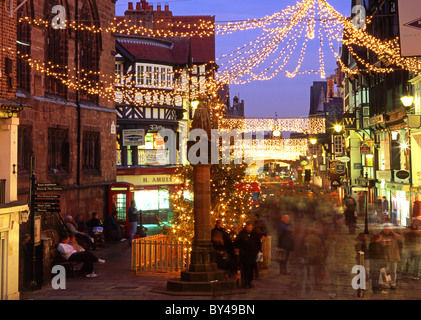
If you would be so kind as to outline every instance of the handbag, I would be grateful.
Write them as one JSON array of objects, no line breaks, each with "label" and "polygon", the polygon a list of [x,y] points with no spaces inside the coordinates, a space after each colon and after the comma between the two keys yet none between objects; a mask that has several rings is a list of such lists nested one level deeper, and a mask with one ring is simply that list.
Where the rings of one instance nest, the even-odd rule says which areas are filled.
[{"label": "handbag", "polygon": [[274,256],[274,260],[280,262],[281,262],[286,260],[286,250],[281,248],[276,248],[275,251]]}]

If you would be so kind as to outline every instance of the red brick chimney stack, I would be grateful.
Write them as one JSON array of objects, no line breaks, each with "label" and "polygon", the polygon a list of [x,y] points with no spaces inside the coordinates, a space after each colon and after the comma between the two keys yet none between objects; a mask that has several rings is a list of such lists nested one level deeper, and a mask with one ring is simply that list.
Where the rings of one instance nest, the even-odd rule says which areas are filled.
[{"label": "red brick chimney stack", "polygon": [[167,3],[165,6],[165,11],[169,11],[169,6]]},{"label": "red brick chimney stack", "polygon": [[128,2],[128,10],[133,10],[133,2]]}]

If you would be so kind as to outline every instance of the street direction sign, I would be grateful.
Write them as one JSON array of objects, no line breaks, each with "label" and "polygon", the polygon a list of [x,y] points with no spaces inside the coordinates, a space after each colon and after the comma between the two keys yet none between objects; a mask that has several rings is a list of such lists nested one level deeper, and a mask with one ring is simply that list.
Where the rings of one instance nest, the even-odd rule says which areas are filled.
[{"label": "street direction sign", "polygon": [[61,191],[64,189],[61,187],[54,187],[56,186],[50,187],[38,187],[37,185],[36,190],[37,191]]},{"label": "street direction sign", "polygon": [[44,195],[46,194],[42,195],[36,194],[35,197],[38,201],[39,198],[40,200],[45,199],[59,199],[60,197],[60,195]]}]

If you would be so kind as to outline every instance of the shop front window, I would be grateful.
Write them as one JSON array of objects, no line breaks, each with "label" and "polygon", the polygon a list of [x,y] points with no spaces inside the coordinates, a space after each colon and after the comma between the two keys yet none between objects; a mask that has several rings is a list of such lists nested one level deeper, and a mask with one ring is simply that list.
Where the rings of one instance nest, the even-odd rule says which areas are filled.
[{"label": "shop front window", "polygon": [[138,209],[142,210],[142,224],[157,224],[158,219],[163,222],[169,222],[171,213],[170,200],[170,193],[167,187],[159,187],[155,189],[135,191],[134,196],[135,201],[138,205]]},{"label": "shop front window", "polygon": [[169,152],[165,148],[165,144],[164,139],[160,136],[159,132],[148,132],[145,136],[145,146],[138,146],[137,155],[138,165],[150,166],[169,165]]}]

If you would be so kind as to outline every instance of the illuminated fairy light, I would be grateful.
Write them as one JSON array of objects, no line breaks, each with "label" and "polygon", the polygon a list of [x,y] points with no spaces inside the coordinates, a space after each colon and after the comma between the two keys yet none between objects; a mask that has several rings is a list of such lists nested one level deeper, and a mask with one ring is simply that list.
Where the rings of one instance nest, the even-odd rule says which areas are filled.
[{"label": "illuminated fairy light", "polygon": [[[292,71],[285,71],[286,76],[292,78],[299,74],[319,73],[322,78],[326,77],[324,50],[327,41],[330,48],[343,72],[354,74],[361,72],[391,73],[396,68],[371,65],[354,51],[353,46],[364,47],[378,55],[381,61],[418,74],[421,69],[421,62],[414,58],[404,58],[400,56],[399,39],[381,41],[370,35],[363,29],[357,29],[350,19],[344,17],[324,0],[303,0],[283,10],[259,19],[215,24],[211,21],[200,20],[193,24],[167,22],[162,20],[156,21],[156,29],[148,29],[133,21],[127,20],[119,21],[115,19],[103,28],[93,25],[87,25],[73,21],[66,21],[66,26],[75,29],[96,32],[111,32],[121,34],[132,34],[162,37],[167,36],[197,36],[204,37],[215,34],[221,35],[253,29],[263,29],[262,35],[232,52],[224,55],[216,61],[221,69],[217,72],[213,66],[216,62],[207,63],[206,80],[206,92],[212,94],[225,84],[243,84],[255,81],[266,81],[272,79],[285,69],[293,56],[296,49],[300,50],[296,64]],[[98,72],[71,69],[66,67],[33,60],[27,55],[24,59],[34,69],[59,80],[65,85],[76,90],[82,90],[90,94],[95,94],[109,100],[115,100],[117,95],[119,100],[136,105],[145,105],[145,99],[139,104],[139,97],[148,89],[153,97],[162,95],[156,87],[142,85],[142,90],[138,89],[132,75],[118,77],[114,74],[104,75]],[[319,70],[300,70],[307,50],[308,43],[317,38],[319,42]],[[350,69],[345,66],[338,55],[334,41],[349,48],[349,52],[363,68]],[[47,21],[25,17],[18,21],[42,27],[50,26]],[[212,115],[218,118],[223,117],[223,104],[212,103]],[[184,98],[193,99],[195,94],[193,91],[181,94]],[[179,28],[186,31],[172,33],[172,28]],[[173,77],[184,71],[174,70]],[[3,47],[1,51],[8,51],[11,49]]]},{"label": "illuminated fairy light", "polygon": [[287,132],[293,132],[309,134],[321,134],[326,132],[326,122],[324,118],[286,118],[272,119],[256,118],[234,119],[225,118],[220,120],[219,127],[222,130],[226,130],[231,131],[237,129],[244,132],[274,131]]}]

